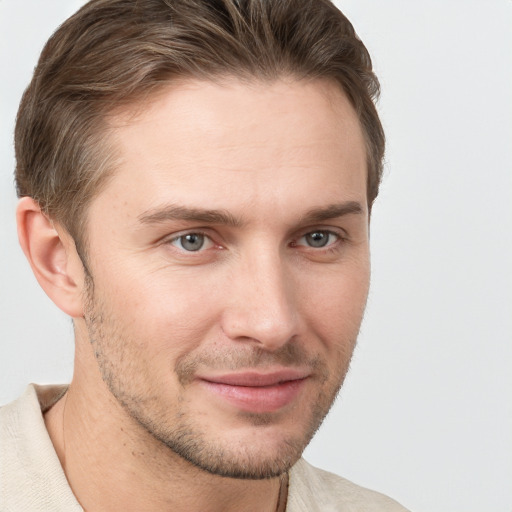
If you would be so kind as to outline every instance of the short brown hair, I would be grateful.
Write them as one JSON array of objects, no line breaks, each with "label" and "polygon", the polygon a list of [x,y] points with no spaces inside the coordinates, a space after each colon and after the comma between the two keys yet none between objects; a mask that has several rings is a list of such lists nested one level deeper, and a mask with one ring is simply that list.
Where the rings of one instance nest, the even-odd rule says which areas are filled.
[{"label": "short brown hair", "polygon": [[18,196],[32,196],[47,215],[63,224],[78,243],[81,239],[87,206],[112,168],[111,153],[106,145],[106,116],[115,109],[148,96],[177,77],[208,78],[231,76],[252,79],[274,80],[284,75],[300,79],[327,78],[337,80],[357,112],[367,144],[367,196],[370,209],[377,194],[381,178],[384,149],[384,133],[374,104],[379,92],[379,83],[373,72],[370,56],[348,20],[329,0],[92,0],[64,23],[49,40],[42,52],[32,80],[22,99],[15,128],[16,178]]}]

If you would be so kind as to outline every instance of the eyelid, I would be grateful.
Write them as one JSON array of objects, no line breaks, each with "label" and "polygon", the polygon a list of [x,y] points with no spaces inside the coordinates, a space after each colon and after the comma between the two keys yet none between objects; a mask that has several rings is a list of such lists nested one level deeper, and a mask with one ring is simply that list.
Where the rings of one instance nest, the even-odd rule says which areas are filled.
[{"label": "eyelid", "polygon": [[[315,230],[311,230],[306,232],[297,238],[293,243],[294,246],[299,246],[303,247],[317,251],[328,250],[332,248],[337,242],[343,241],[343,237],[339,233],[332,230],[322,229],[317,229]],[[298,243],[303,239],[309,235],[315,233],[321,233],[319,232],[327,234],[330,238],[331,236],[335,237],[335,241],[327,241],[326,245],[318,247],[311,246],[306,243]]]},{"label": "eyelid", "polygon": [[[179,251],[184,253],[195,254],[199,254],[212,247],[212,246],[216,246],[220,247],[221,245],[215,241],[211,235],[204,229],[200,228],[192,229],[186,229],[172,234],[162,238],[162,243],[165,245],[171,245]],[[196,251],[188,251],[184,249],[178,247],[173,244],[181,238],[191,234],[195,234],[203,236],[208,242],[208,246],[200,249]]]},{"label": "eyelid", "polygon": [[[219,248],[223,248],[225,244],[217,242],[212,234],[210,229],[206,228],[189,228],[173,233],[162,238],[161,241],[164,245],[169,245],[183,237],[190,234],[198,234],[204,236],[209,242],[209,247],[216,246]],[[297,235],[292,238],[290,245],[294,246],[298,245],[297,241],[309,234],[317,232],[324,232],[335,236],[341,242],[348,240],[349,236],[346,230],[340,227],[326,226],[311,226],[301,230]],[[326,249],[332,247],[333,243],[332,243],[324,247]],[[196,250],[196,254],[204,251],[206,249]],[[320,251],[322,248],[311,248]],[[193,253],[193,251],[188,251],[182,250],[182,252],[188,252]]]},{"label": "eyelid", "polygon": [[336,236],[341,240],[345,240],[349,238],[348,232],[344,229],[340,227],[336,226],[309,226],[309,227],[302,229],[298,232],[297,236],[294,237],[294,240],[297,240],[309,234],[317,232],[323,232],[332,234]]}]

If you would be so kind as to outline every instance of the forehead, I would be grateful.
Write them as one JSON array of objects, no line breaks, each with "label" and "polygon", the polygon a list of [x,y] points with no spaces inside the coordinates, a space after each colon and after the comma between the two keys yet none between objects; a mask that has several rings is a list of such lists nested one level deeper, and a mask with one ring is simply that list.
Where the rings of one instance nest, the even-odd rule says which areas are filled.
[{"label": "forehead", "polygon": [[110,136],[118,152],[118,168],[104,193],[122,199],[141,211],[166,202],[176,202],[176,195],[181,203],[207,201],[210,208],[242,207],[266,200],[285,207],[292,194],[308,196],[308,191],[321,185],[325,190],[325,201],[338,202],[341,194],[365,202],[366,186],[366,159],[364,138],[357,115],[339,86],[331,81],[287,81],[244,83],[234,79],[220,83],[192,80],[181,81],[165,88],[149,100],[110,117]]}]

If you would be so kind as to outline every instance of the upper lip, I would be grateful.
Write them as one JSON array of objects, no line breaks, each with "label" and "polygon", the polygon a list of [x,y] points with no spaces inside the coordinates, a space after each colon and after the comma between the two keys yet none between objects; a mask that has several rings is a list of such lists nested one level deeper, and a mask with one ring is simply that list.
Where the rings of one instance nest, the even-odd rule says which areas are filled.
[{"label": "upper lip", "polygon": [[309,376],[309,372],[297,369],[281,369],[276,371],[266,372],[259,372],[254,370],[211,376],[199,376],[198,379],[217,384],[221,384],[234,386],[257,387],[262,387],[276,385],[285,382],[297,380],[301,380]]}]

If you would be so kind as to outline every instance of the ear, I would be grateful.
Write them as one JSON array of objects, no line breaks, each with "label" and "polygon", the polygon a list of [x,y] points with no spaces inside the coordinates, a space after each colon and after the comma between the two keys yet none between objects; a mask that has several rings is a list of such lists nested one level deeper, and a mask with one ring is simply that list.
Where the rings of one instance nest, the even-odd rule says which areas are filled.
[{"label": "ear", "polygon": [[40,285],[53,302],[63,311],[74,318],[83,317],[83,290],[85,274],[81,261],[77,253],[73,239],[62,227],[56,225],[43,213],[35,200],[29,197],[24,197],[19,201],[17,209],[17,220],[18,236],[21,247],[31,266],[33,272]]}]

